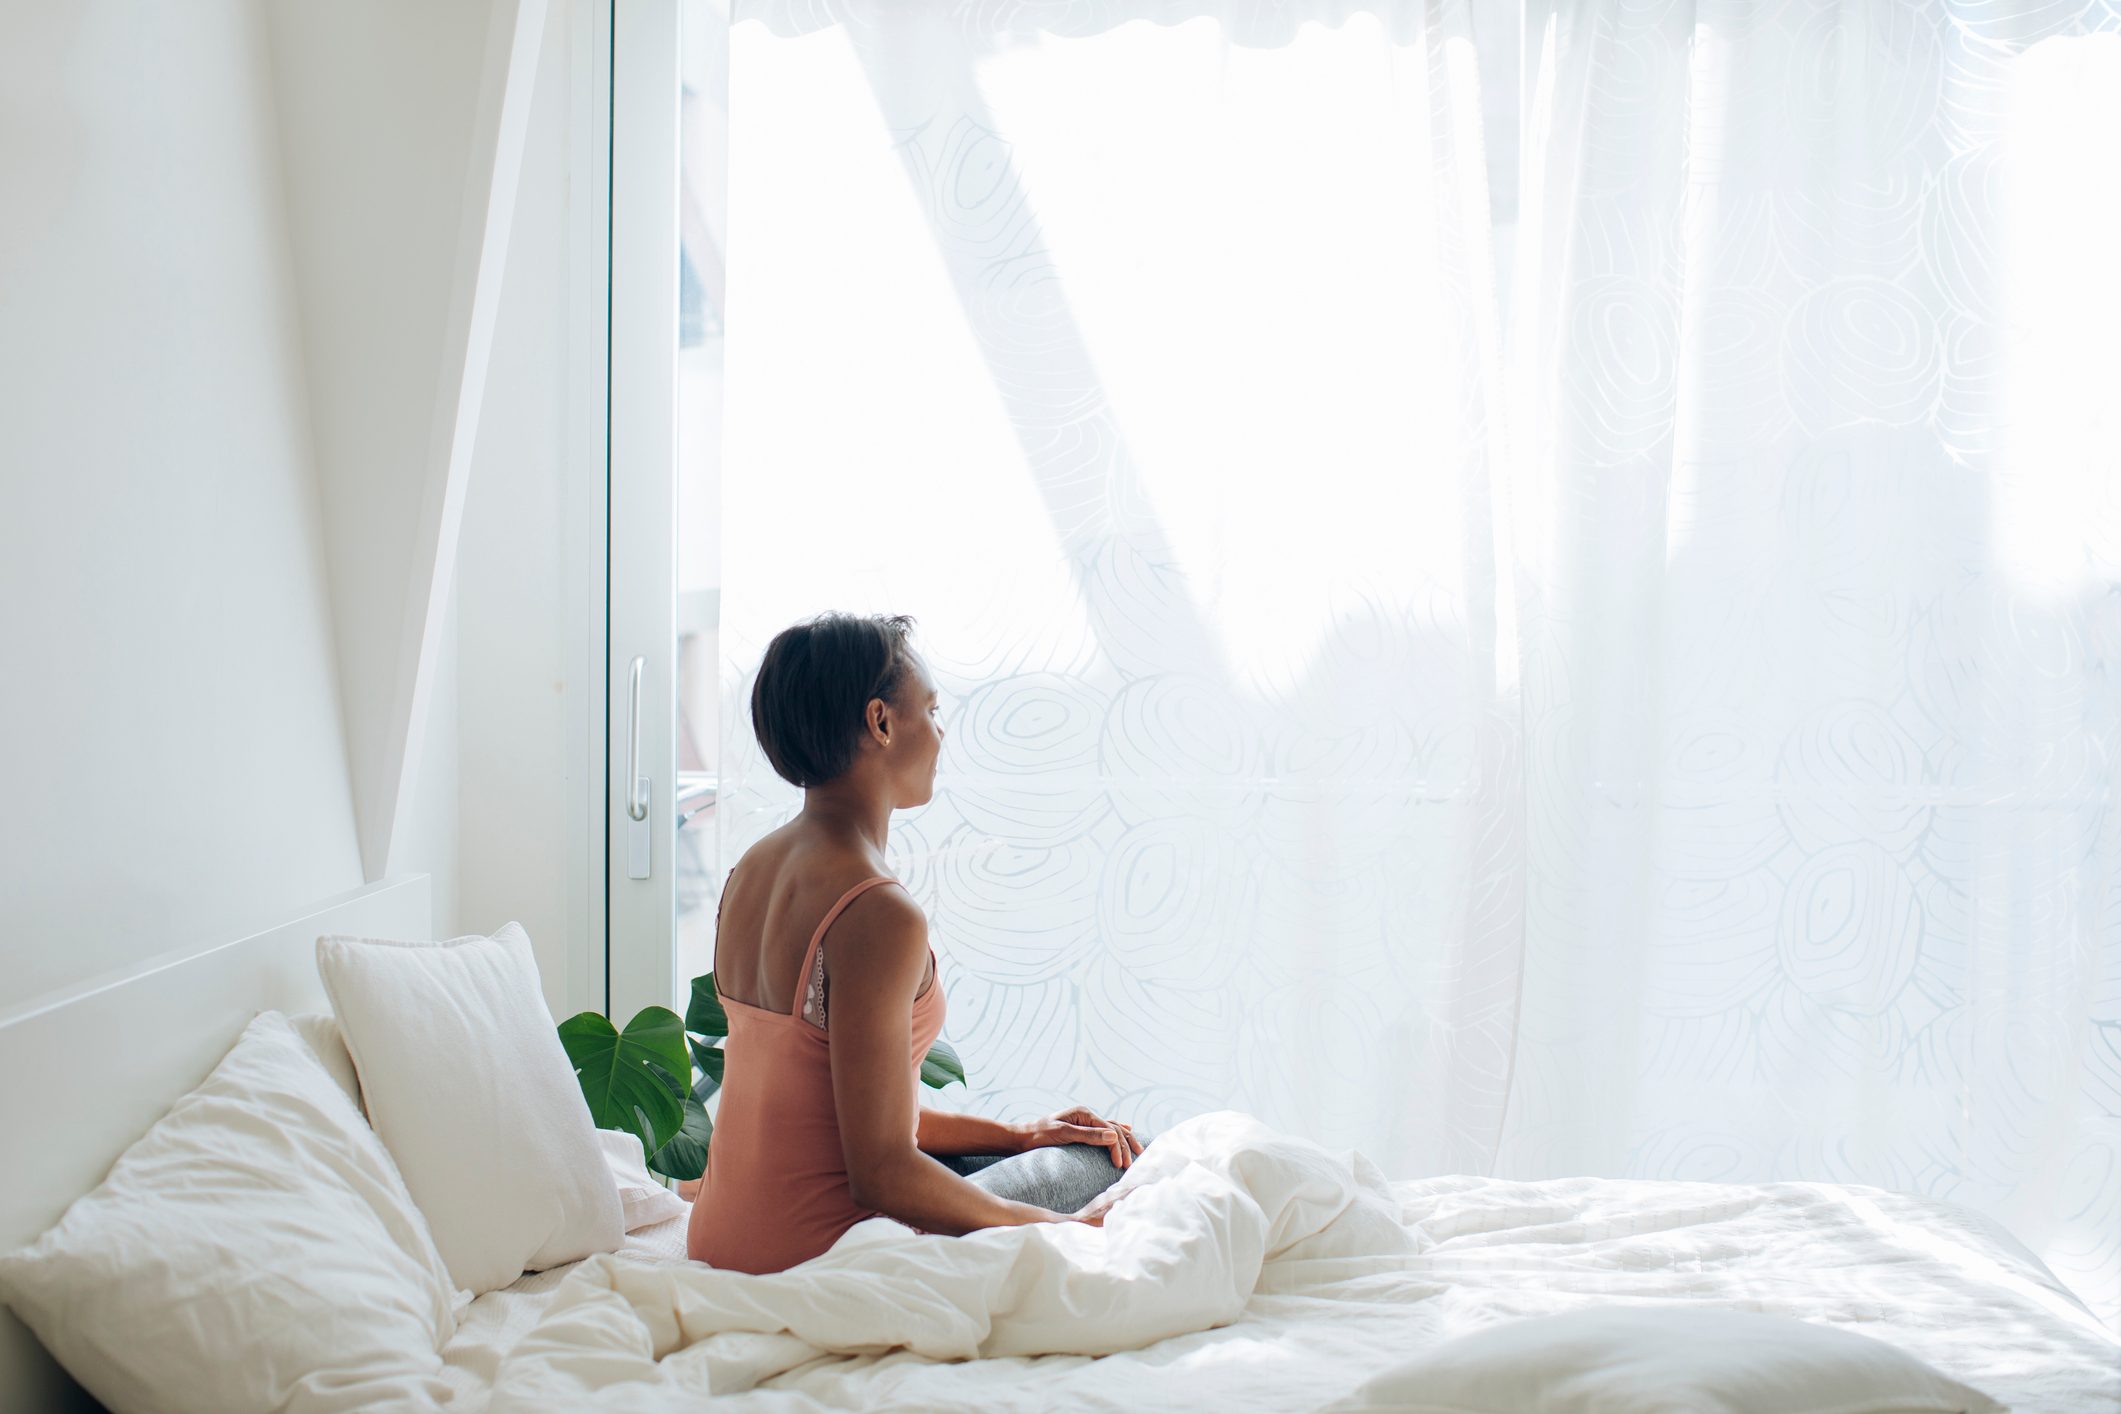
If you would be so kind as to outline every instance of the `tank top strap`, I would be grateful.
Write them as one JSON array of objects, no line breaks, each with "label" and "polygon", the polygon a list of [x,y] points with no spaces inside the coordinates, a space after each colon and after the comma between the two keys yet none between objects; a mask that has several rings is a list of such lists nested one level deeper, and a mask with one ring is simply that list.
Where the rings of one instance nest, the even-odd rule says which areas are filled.
[{"label": "tank top strap", "polygon": [[796,994],[789,1015],[801,1018],[807,983],[816,953],[829,926],[856,897],[878,884],[901,882],[890,876],[875,876],[858,883],[842,894],[822,918],[808,943],[797,978]]}]

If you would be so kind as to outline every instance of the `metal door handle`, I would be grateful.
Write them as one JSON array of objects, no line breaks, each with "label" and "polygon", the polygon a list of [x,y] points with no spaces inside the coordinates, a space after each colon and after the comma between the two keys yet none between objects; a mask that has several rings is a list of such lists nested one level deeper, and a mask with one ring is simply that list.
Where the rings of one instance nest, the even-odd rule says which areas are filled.
[{"label": "metal door handle", "polygon": [[643,790],[646,783],[639,770],[639,751],[641,692],[645,663],[645,656],[636,656],[631,662],[629,698],[630,703],[627,777],[629,789],[627,809],[629,817],[636,821],[644,820],[648,812],[648,801]]}]

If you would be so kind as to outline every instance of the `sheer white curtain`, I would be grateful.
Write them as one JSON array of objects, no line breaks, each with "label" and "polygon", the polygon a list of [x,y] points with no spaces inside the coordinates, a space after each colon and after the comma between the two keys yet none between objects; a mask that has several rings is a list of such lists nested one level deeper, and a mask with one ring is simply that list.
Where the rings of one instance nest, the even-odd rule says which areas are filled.
[{"label": "sheer white curtain", "polygon": [[2082,4],[1569,3],[1531,7],[1515,368],[1521,456],[1515,465],[1526,750],[1526,987],[1500,1172],[1852,1181],[1950,1197],[2001,1217],[2121,1330],[2121,818],[2121,452],[2121,11]]},{"label": "sheer white curtain", "polygon": [[2121,712],[2115,436],[2117,224],[2114,12],[2075,3],[2005,27],[1973,5],[1589,3],[1530,8],[1513,346],[1503,376],[1469,14],[1465,3],[788,3],[738,4],[731,42],[721,868],[800,805],[750,738],[749,682],[772,633],[821,608],[912,613],[945,693],[947,735],[936,801],[898,820],[892,862],[929,911],[978,1105],[1010,1114],[1080,1099],[1158,1124],[1225,1105],[1377,1158],[1390,1170],[1850,1180],[1951,1196],[2003,1217],[2121,1329],[2121,821],[2110,808]]},{"label": "sheer white curtain", "polygon": [[723,867],[801,803],[764,763],[749,732],[748,686],[771,633],[823,607],[911,613],[944,689],[946,738],[935,802],[894,825],[892,862],[930,914],[951,1002],[950,1028],[985,1108],[1018,1114],[1079,1099],[1159,1124],[1227,1105],[1405,1167],[1485,1168],[1500,1123],[1519,946],[1513,708],[1498,670],[1496,547],[1488,435],[1499,378],[1477,104],[1463,5],[904,5],[740,5],[732,34],[722,828]]}]

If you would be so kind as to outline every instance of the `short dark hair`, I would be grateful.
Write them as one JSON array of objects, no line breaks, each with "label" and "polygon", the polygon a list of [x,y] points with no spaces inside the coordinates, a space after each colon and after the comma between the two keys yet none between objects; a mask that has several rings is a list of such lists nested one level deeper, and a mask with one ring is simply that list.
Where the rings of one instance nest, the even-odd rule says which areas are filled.
[{"label": "short dark hair", "polygon": [[831,611],[783,630],[771,640],[760,663],[750,699],[754,733],[774,771],[794,785],[807,788],[833,780],[851,767],[864,726],[866,704],[876,697],[894,703],[912,660],[908,640],[913,621],[908,615],[856,615]]}]

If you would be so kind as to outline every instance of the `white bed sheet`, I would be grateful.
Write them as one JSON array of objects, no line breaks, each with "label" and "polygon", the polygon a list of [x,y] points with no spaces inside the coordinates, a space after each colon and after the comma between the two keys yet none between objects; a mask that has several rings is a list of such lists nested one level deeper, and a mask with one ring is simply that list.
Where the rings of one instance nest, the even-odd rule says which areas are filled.
[{"label": "white bed sheet", "polygon": [[[482,1294],[459,1313],[456,1333],[443,1350],[443,1378],[449,1388],[451,1410],[478,1408],[484,1404],[503,1357],[532,1326],[551,1301],[553,1293],[569,1273],[582,1264],[577,1261],[523,1276],[510,1286]],[[628,1234],[619,1250],[627,1259],[655,1263],[685,1263],[687,1216],[679,1216]]]},{"label": "white bed sheet", "polygon": [[[2046,1414],[2114,1414],[2121,1409],[2121,1343],[2023,1247],[1992,1223],[1959,1206],[1860,1186],[1792,1183],[1737,1185],[1585,1179],[1527,1182],[1447,1175],[1391,1185],[1419,1251],[1375,1257],[1269,1261],[1237,1321],[1114,1355],[931,1360],[900,1349],[883,1355],[822,1355],[787,1334],[719,1334],[663,1364],[721,1389],[714,1407],[741,1410],[893,1409],[942,1411],[1315,1409],[1349,1393],[1368,1376],[1437,1342],[1496,1321],[1589,1306],[1684,1301],[1789,1315],[1884,1339],[2018,1409]],[[534,1325],[571,1269],[563,1267],[479,1298],[444,1354],[459,1409],[481,1409],[505,1353]],[[683,1221],[679,1218],[629,1237],[624,1262],[683,1262]]]}]

